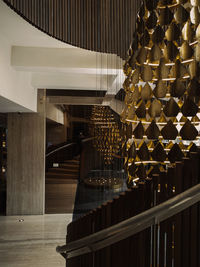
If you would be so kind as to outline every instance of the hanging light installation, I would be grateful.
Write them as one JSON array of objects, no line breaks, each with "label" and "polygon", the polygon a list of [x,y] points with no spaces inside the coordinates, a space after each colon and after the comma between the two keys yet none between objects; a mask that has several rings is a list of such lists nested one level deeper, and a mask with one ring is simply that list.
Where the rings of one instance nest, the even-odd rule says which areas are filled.
[{"label": "hanging light installation", "polygon": [[119,132],[118,124],[117,123],[113,113],[110,108],[111,107],[105,106],[94,106],[92,110],[91,119],[91,125],[90,129],[91,135],[95,137],[93,141],[93,144],[96,149],[96,150],[100,152],[104,160],[105,165],[110,165],[113,161],[114,157],[118,154],[120,148],[121,138]]},{"label": "hanging light installation", "polygon": [[128,58],[124,65],[124,72],[126,76],[123,86],[126,93],[125,100],[125,107],[121,115],[121,120],[124,124],[123,135],[127,138],[124,143],[125,159],[125,164],[128,174],[128,183],[132,183],[135,180],[145,178],[156,170],[165,168],[166,164],[171,164],[180,159],[190,151],[196,150],[196,145],[198,138],[200,87],[199,78],[200,70],[199,66],[200,58],[200,0],[144,0],[137,17],[137,28],[130,48],[128,54]]}]

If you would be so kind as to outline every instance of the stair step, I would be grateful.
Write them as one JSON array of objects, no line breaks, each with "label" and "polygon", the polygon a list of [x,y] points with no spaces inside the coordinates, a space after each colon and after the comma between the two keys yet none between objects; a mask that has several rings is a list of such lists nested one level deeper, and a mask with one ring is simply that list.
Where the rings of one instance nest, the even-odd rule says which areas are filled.
[{"label": "stair step", "polygon": [[74,165],[79,165],[80,163],[80,161],[78,160],[67,160],[65,161],[64,162],[64,163],[68,163]]},{"label": "stair step", "polygon": [[78,174],[79,173],[79,169],[75,169],[65,168],[67,167],[63,168],[60,167],[56,168],[52,168],[48,169],[48,172],[59,173],[63,173],[70,174],[68,173],[73,174]]},{"label": "stair step", "polygon": [[78,179],[78,175],[72,174],[57,173],[55,172],[47,172],[46,174],[46,178],[53,178],[58,179],[56,178],[69,179]]},{"label": "stair step", "polygon": [[77,164],[63,163],[59,163],[59,168],[62,167],[71,169],[75,169],[75,170],[79,169],[79,165]]}]

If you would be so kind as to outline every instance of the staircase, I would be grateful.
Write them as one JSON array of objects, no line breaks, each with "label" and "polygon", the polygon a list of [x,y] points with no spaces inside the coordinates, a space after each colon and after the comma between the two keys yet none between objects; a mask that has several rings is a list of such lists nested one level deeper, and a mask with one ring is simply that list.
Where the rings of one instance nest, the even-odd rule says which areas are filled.
[{"label": "staircase", "polygon": [[79,175],[79,170],[80,162],[78,158],[70,160],[66,160],[60,163],[53,167],[48,169],[46,173],[46,181],[45,204],[45,211],[47,214],[64,213],[73,213],[76,191]]},{"label": "staircase", "polygon": [[74,159],[72,160],[67,160],[62,163],[58,164],[58,167],[54,167],[47,170],[49,171],[46,173],[46,183],[64,183],[62,184],[68,183],[68,180],[77,180],[79,176],[79,167],[80,163],[79,160]]},{"label": "staircase", "polygon": [[199,253],[200,243],[200,222],[199,218],[200,202],[200,154],[197,152],[189,152],[187,156],[169,166],[166,170],[160,170],[156,173],[151,172],[148,178],[138,180],[136,185],[98,207],[68,225],[67,232],[66,245],[61,247],[57,247],[57,251],[65,257],[67,261],[67,267],[86,267],[91,266],[100,267],[104,266],[109,267],[113,266],[122,267],[128,266],[145,267],[149,266],[200,267],[200,261]]}]

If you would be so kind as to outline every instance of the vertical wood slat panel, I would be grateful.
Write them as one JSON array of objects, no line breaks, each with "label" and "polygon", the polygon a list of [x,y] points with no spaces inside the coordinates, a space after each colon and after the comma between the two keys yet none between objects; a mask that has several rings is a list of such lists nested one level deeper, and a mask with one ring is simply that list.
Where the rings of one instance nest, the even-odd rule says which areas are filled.
[{"label": "vertical wood slat panel", "polygon": [[88,8],[88,0],[86,0],[85,7],[85,15],[86,13],[85,22],[85,26],[87,30],[86,33],[86,41],[85,39],[86,46],[88,44],[89,36],[88,29],[89,25],[89,21],[88,14],[89,13]]},{"label": "vertical wood slat panel", "polygon": [[[119,20],[117,20],[116,25],[116,35],[117,33],[116,39],[117,45],[116,47],[117,55],[119,55],[119,52],[120,48],[119,50],[120,44],[120,31],[119,33],[120,27]],[[119,0],[116,0],[116,17],[118,18],[120,16],[119,9]]]},{"label": "vertical wood slat panel", "polygon": [[[42,12],[42,26],[41,26],[44,31],[45,26],[46,12],[45,4],[43,0],[41,3],[43,4],[41,4]],[[48,9],[48,4],[47,7]]]},{"label": "vertical wood slat panel", "polygon": [[[106,27],[105,22],[105,2],[104,0],[102,1],[101,16],[101,26],[102,24],[101,33],[101,40],[105,40],[106,33],[105,30]],[[102,48],[102,52],[105,52],[106,48],[105,47],[105,42],[103,42]]]},{"label": "vertical wood slat panel", "polygon": [[73,12],[73,10],[76,10],[75,1],[72,1],[71,6],[71,14],[73,14],[71,18],[72,19],[72,23],[71,24],[73,28],[72,29],[72,43],[75,43],[75,38],[76,24],[76,12]]},{"label": "vertical wood slat panel", "polygon": [[61,27],[59,21],[60,23],[60,4],[61,0],[57,0],[56,5],[56,22],[55,20],[56,28],[56,32],[57,32],[56,36],[59,40],[60,36],[59,37],[60,34],[60,29]]},{"label": "vertical wood slat panel", "polygon": [[79,0],[80,4],[80,27],[79,31],[80,39],[80,44],[83,44],[83,39],[84,35],[83,28],[83,18],[84,20],[83,15],[83,5],[84,5],[83,1]]},{"label": "vertical wood slat panel", "polygon": [[67,38],[69,41],[70,44],[71,42],[71,25],[70,21],[71,17],[71,9],[70,0],[67,0],[67,17],[66,15],[67,19]]},{"label": "vertical wood slat panel", "polygon": [[95,2],[94,7],[94,19],[95,17],[94,22],[94,26],[95,24],[94,31],[94,47],[95,51],[98,51],[98,19],[97,6]]},{"label": "vertical wood slat panel", "polygon": [[[124,2],[120,1],[120,17],[119,15],[120,19],[119,17],[120,27],[120,34],[122,37],[123,27],[123,22],[122,13],[123,7],[123,3]],[[123,38],[120,38],[120,55],[123,55],[123,40],[124,42]]]},{"label": "vertical wood slat panel", "polygon": [[57,3],[57,21],[59,21],[59,25],[57,22],[57,35],[58,39],[61,39],[61,30],[62,26],[61,21],[61,16],[62,4],[62,0],[59,0]]},{"label": "vertical wood slat panel", "polygon": [[62,13],[63,11],[62,15],[62,19],[63,27],[62,39],[65,40],[66,38],[66,26],[67,28],[66,24],[66,20],[65,16],[66,18],[65,14],[67,11],[66,6],[66,2],[67,1],[63,0],[63,8]]},{"label": "vertical wood slat panel", "polygon": [[104,0],[105,8],[105,12],[104,14],[105,18],[104,16],[105,22],[105,30],[104,28],[105,34],[105,40],[107,40],[107,42],[105,42],[105,50],[108,54],[109,45],[108,40],[108,30],[109,32],[108,25],[108,1]]},{"label": "vertical wood slat panel", "polygon": [[88,47],[91,51],[92,49],[92,36],[91,31],[92,33],[91,17],[92,13],[91,6],[91,0],[88,0]]},{"label": "vertical wood slat panel", "polygon": [[84,2],[83,11],[84,9],[83,14],[83,43],[85,49],[87,46],[87,30],[86,32],[87,26],[87,4],[85,3]]},{"label": "vertical wood slat panel", "polygon": [[46,14],[45,19],[44,30],[45,28],[48,29],[49,32],[49,19],[48,18],[50,13],[49,10],[49,0],[46,6],[46,12],[45,10]]},{"label": "vertical wood slat panel", "polygon": [[113,47],[114,35],[114,31],[112,30],[114,25],[113,24],[113,0],[111,0],[110,7],[110,50],[111,54],[113,51]]},{"label": "vertical wood slat panel", "polygon": [[116,27],[117,22],[116,15],[116,0],[114,0],[113,3],[113,9],[112,7],[113,11],[112,9],[113,17],[113,30],[114,28],[113,35],[113,47],[112,52],[114,55],[115,51],[116,49],[117,51],[117,42],[116,38],[117,34],[116,30],[117,32]]},{"label": "vertical wood slat panel", "polygon": [[96,14],[97,16],[97,30],[96,28],[97,34],[97,51],[100,51],[101,41],[101,24],[100,26],[101,22],[101,7],[100,3],[102,2],[98,1],[97,6]]},{"label": "vertical wood slat panel", "polygon": [[53,35],[53,31],[52,18],[53,3],[53,0],[49,0],[49,18],[48,22],[49,26],[49,33],[51,37]]},{"label": "vertical wood slat panel", "polygon": [[34,23],[34,5],[33,0],[31,0],[30,3],[30,9],[28,14],[28,18],[29,17],[31,22],[32,22],[33,25]]},{"label": "vertical wood slat panel", "polygon": [[62,41],[73,45],[91,50],[117,54],[124,58],[131,42],[133,32],[135,28],[135,24],[137,9],[141,4],[141,0],[100,0],[96,1],[92,0],[30,0],[2,0],[6,3],[33,25],[50,35]]},{"label": "vertical wood slat panel", "polygon": [[111,7],[111,1],[108,1],[108,5],[107,9],[108,7],[107,18],[107,22],[108,26],[107,30],[108,28],[107,41],[108,47],[107,52],[110,53],[111,53],[111,37],[112,39],[111,34],[112,36],[111,27],[111,19],[110,21],[111,17],[110,11]]},{"label": "vertical wood slat panel", "polygon": [[80,45],[79,35],[80,29],[80,21],[79,23],[80,19],[80,11],[79,0],[76,0],[76,8],[77,12],[75,13],[77,13],[76,22],[76,41],[77,45]]}]

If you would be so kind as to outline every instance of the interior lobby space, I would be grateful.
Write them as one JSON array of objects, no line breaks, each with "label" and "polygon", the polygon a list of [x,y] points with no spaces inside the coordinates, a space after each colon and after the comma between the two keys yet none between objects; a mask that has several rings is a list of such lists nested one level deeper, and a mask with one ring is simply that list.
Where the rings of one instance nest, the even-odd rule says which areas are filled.
[{"label": "interior lobby space", "polygon": [[81,267],[200,267],[200,0],[0,0],[0,267],[52,266]]}]

